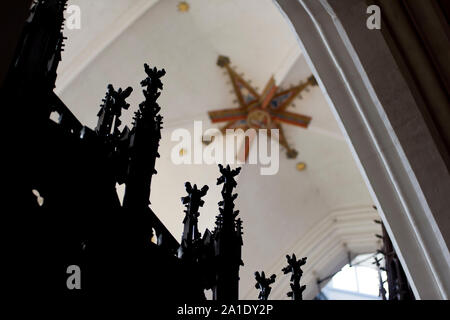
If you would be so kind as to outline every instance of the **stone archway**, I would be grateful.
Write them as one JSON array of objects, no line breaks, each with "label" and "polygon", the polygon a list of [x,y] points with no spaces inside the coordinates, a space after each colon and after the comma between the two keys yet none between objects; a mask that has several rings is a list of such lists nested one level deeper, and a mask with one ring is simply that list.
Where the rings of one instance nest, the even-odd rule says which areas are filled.
[{"label": "stone archway", "polygon": [[421,112],[418,104],[406,82],[380,30],[370,30],[366,27],[367,3],[363,0],[277,0],[278,5],[293,29],[310,66],[346,137],[358,166],[365,180],[400,258],[417,299],[448,299],[450,295],[450,224],[448,213],[450,206],[450,176],[444,159]]}]

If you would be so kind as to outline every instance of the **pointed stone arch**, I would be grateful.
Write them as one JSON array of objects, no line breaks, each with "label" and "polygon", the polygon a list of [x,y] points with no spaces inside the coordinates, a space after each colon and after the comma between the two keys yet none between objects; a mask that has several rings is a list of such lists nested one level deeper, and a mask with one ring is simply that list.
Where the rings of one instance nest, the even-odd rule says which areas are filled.
[{"label": "pointed stone arch", "polygon": [[398,253],[416,297],[420,299],[448,299],[450,295],[450,256],[448,248],[450,243],[450,223],[448,215],[450,187],[450,176],[444,159],[421,112],[418,103],[400,70],[380,30],[370,30],[366,28],[366,11],[368,4],[365,0],[336,1],[332,0],[276,0],[277,4],[298,38],[298,42],[309,64],[345,135],[357,164],[377,206],[383,221]]}]

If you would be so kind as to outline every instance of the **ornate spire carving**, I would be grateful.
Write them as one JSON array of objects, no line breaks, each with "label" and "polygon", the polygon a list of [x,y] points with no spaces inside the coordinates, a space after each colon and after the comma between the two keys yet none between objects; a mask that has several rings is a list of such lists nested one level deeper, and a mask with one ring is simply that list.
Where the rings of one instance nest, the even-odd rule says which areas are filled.
[{"label": "ornate spire carving", "polygon": [[133,126],[129,134],[129,147],[127,151],[127,155],[128,159],[125,194],[123,203],[125,208],[133,208],[139,211],[146,213],[150,202],[150,189],[153,174],[157,173],[155,169],[156,158],[160,156],[158,152],[162,126],[162,117],[159,113],[161,109],[157,102],[163,87],[161,77],[165,75],[165,70],[152,69],[146,64],[144,65],[147,76],[141,83],[145,100],[139,105],[139,109],[135,114]]},{"label": "ornate spire carving", "polygon": [[305,285],[300,286],[300,280],[303,274],[301,267],[306,263],[307,258],[305,257],[301,259],[297,260],[295,254],[292,254],[292,257],[286,254],[287,263],[288,261],[288,266],[287,266],[281,270],[285,273],[283,274],[292,273],[290,283],[291,291],[287,293],[287,296],[292,298],[292,300],[303,300],[302,294],[306,287]]},{"label": "ornate spire carving", "polygon": [[217,179],[217,185],[223,184],[222,193],[223,200],[218,203],[220,212],[216,219],[216,227],[213,234],[215,243],[215,254],[217,258],[217,281],[216,285],[213,289],[213,298],[217,300],[228,301],[238,300],[238,295],[239,267],[244,265],[241,259],[242,235],[242,221],[236,218],[240,211],[234,211],[235,206],[234,201],[237,197],[237,194],[233,194],[233,190],[237,185],[235,178],[240,172],[241,168],[232,170],[229,165],[226,168],[219,164],[219,168],[222,175]]},{"label": "ornate spire carving", "polygon": [[108,90],[101,106],[101,108],[97,115],[99,119],[97,124],[96,131],[98,135],[104,138],[109,139],[120,136],[119,128],[122,122],[121,122],[120,118],[122,114],[122,109],[127,110],[130,106],[125,99],[129,97],[133,90],[131,87],[129,87],[123,91],[120,87],[116,92],[112,84],[108,84]]},{"label": "ornate spire carving", "polygon": [[179,257],[182,258],[187,254],[191,252],[191,251],[195,251],[195,247],[201,237],[201,234],[198,230],[198,226],[199,208],[203,206],[204,202],[201,198],[206,195],[209,188],[206,184],[200,191],[195,183],[193,187],[189,182],[185,183],[186,190],[188,194],[186,197],[182,197],[181,199],[186,208],[185,213],[185,217],[183,221],[184,227],[180,249],[179,253]]},{"label": "ornate spire carving", "polygon": [[269,277],[271,278],[266,278],[264,271],[262,271],[260,275],[259,271],[255,272],[255,279],[257,282],[255,285],[256,288],[260,290],[258,298],[260,300],[268,300],[269,295],[271,291],[271,289],[270,285],[274,283],[277,275],[273,274]]}]

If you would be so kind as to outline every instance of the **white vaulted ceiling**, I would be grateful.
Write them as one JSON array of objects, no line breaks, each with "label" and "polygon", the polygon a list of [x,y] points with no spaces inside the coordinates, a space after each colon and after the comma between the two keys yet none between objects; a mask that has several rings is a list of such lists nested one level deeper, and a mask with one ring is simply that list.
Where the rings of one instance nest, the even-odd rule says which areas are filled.
[{"label": "white vaulted ceiling", "polygon": [[[56,90],[64,102],[83,123],[93,128],[96,124],[99,107],[109,82],[116,87],[132,86],[135,90],[128,100],[132,107],[122,116],[124,124],[130,124],[132,115],[143,98],[139,83],[145,76],[143,64],[165,68],[164,89],[159,101],[164,121],[160,151],[161,157],[157,163],[158,174],[153,179],[151,199],[153,209],[177,239],[181,238],[183,213],[180,197],[185,196],[184,181],[190,181],[199,185],[207,184],[211,187],[205,198],[205,205],[200,211],[200,229],[213,228],[221,189],[215,184],[218,173],[217,165],[175,165],[171,160],[171,153],[177,142],[171,141],[171,132],[178,128],[185,128],[193,132],[194,120],[203,121],[203,128],[212,127],[206,111],[236,106],[227,77],[215,63],[219,54],[227,55],[238,71],[245,73],[244,77],[261,90],[272,74],[284,88],[306,79],[311,73],[289,26],[271,0],[189,0],[190,11],[179,13],[176,0],[69,0],[69,4],[79,5],[82,13],[81,30],[65,30],[68,38],[59,73]],[[374,234],[378,232],[378,226],[371,221],[377,217],[369,194],[338,124],[319,87],[314,87],[291,106],[289,110],[311,116],[313,121],[307,130],[284,124],[284,129],[289,142],[300,152],[296,160],[287,159],[282,149],[280,156],[280,171],[274,176],[261,176],[257,165],[245,165],[239,177],[237,191],[239,195],[236,205],[244,222],[244,236],[243,259],[246,265],[241,269],[240,296],[245,299],[255,299],[257,295],[254,285],[253,273],[258,270],[278,274],[271,298],[283,300],[288,289],[288,277],[280,275],[287,253],[296,253],[297,257],[308,256],[304,279],[307,285],[306,298],[313,298],[317,291],[315,280],[339,269],[346,262],[348,250],[354,254],[374,251],[378,246]],[[300,161],[307,163],[307,170],[300,172],[294,166]],[[188,157],[193,149],[187,148]]]}]

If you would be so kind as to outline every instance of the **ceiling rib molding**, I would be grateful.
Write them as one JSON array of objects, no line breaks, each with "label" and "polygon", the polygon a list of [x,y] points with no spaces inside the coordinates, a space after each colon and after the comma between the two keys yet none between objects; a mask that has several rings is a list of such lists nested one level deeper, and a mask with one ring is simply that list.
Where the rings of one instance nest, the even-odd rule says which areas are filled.
[{"label": "ceiling rib molding", "polygon": [[73,59],[65,68],[61,68],[58,71],[58,81],[57,83],[56,94],[60,95],[77,76],[108,46],[112,43],[127,29],[154,5],[160,0],[141,0],[123,14],[111,25],[109,25],[76,56]]},{"label": "ceiling rib molding", "polygon": [[[272,290],[271,299],[286,299],[286,293],[289,287],[289,277],[282,274],[281,270],[285,265],[285,254],[295,253],[299,257],[308,256],[308,261],[304,268],[304,275],[302,279],[302,283],[307,285],[304,295],[306,299],[311,299],[317,294],[318,290],[316,283],[317,277],[323,277],[330,273],[337,271],[347,262],[347,252],[349,251],[354,254],[367,253],[376,250],[379,246],[378,241],[374,234],[380,233],[380,226],[372,221],[379,218],[378,213],[370,206],[357,206],[333,210],[325,219],[321,221],[304,236],[299,239],[295,244],[286,250],[282,256],[277,258],[271,268],[265,269],[266,274],[277,274],[277,279]],[[257,290],[252,286],[241,299],[254,299],[257,295]],[[331,272],[330,266],[336,266]]]}]

